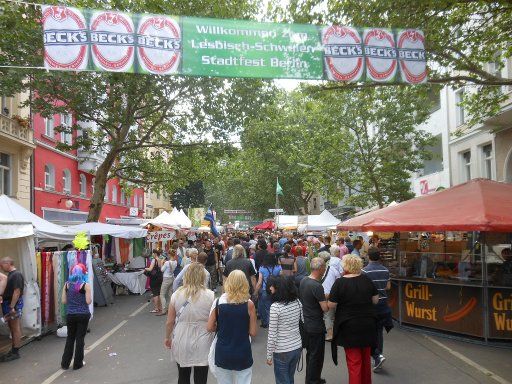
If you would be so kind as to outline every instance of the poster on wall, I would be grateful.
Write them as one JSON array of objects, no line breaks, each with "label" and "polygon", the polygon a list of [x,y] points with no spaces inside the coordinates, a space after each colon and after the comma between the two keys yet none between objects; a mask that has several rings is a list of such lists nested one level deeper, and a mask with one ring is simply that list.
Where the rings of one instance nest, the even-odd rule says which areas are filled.
[{"label": "poster on wall", "polygon": [[112,10],[94,10],[69,7],[43,5],[42,10],[42,19],[44,42],[44,64],[47,69],[78,71],[84,70],[165,75],[210,76],[215,77],[326,80],[345,82],[398,82],[416,84],[427,82],[427,72],[424,33],[416,29],[361,28],[346,26],[320,26],[301,24],[267,23],[243,20],[219,19],[128,13]]}]

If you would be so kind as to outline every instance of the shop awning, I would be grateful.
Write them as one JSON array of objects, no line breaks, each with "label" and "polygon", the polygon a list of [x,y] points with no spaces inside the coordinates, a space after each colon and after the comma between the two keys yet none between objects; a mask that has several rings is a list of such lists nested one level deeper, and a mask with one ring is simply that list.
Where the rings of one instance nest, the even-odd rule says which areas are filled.
[{"label": "shop awning", "polygon": [[102,223],[96,222],[91,222],[68,227],[74,230],[80,231],[84,231],[89,232],[90,236],[99,235],[107,235],[115,237],[127,239],[140,238],[144,238],[147,234],[147,230],[136,227],[132,227],[116,225]]},{"label": "shop awning", "polygon": [[347,220],[336,226],[341,230],[364,231],[385,231],[389,232],[412,231],[477,231],[500,232],[512,232],[512,184],[497,182],[485,179],[475,179],[463,184],[425,196],[419,197]]},{"label": "shop awning", "polygon": [[273,230],[275,226],[274,221],[272,220],[267,220],[259,224],[254,227],[254,230],[262,230],[264,231],[269,230]]}]

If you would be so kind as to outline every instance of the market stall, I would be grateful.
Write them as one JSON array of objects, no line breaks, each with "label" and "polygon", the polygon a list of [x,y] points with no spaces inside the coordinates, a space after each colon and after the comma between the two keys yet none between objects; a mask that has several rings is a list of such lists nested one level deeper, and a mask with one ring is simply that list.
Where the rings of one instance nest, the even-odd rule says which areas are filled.
[{"label": "market stall", "polygon": [[420,197],[347,220],[337,227],[341,230],[381,232],[396,232],[393,238],[396,249],[386,261],[392,275],[393,288],[389,300],[395,318],[402,324],[417,326],[488,340],[512,340],[512,254],[510,250],[512,241],[512,185],[488,180],[478,179],[426,196]]},{"label": "market stall", "polygon": [[139,227],[114,225],[95,222],[91,222],[69,227],[74,229],[88,231],[93,239],[101,242],[103,260],[109,259],[119,267],[114,270],[108,268],[113,263],[105,263],[97,257],[93,263],[95,275],[95,285],[96,287],[94,301],[97,306],[109,305],[112,301],[113,292],[110,286],[110,281],[117,285],[126,287],[130,292],[141,294],[145,293],[145,288],[146,278],[143,274],[142,268],[133,268],[131,265],[134,258],[142,257],[144,241],[148,233],[148,231]]},{"label": "market stall", "polygon": [[[21,206],[3,194],[0,198],[0,221],[6,223],[27,222],[33,227],[33,236],[30,242],[24,241],[25,245],[18,240],[3,243],[0,250],[1,255],[15,257],[15,263],[20,266],[27,281],[24,294],[26,316],[24,321],[29,321],[32,327],[39,327],[39,332],[50,329],[65,322],[65,307],[61,302],[61,293],[63,285],[67,279],[69,271],[77,262],[82,262],[91,272],[92,266],[92,259],[90,251],[48,251],[36,252],[34,243],[41,247],[45,244],[69,245],[80,231],[67,228],[51,223],[35,215]],[[15,227],[7,231],[10,226],[4,227],[4,234],[15,231]],[[89,280],[92,286],[93,274],[89,272]],[[36,315],[37,321],[32,320]],[[19,252],[13,252],[15,248]],[[91,314],[94,308],[91,306]]]}]

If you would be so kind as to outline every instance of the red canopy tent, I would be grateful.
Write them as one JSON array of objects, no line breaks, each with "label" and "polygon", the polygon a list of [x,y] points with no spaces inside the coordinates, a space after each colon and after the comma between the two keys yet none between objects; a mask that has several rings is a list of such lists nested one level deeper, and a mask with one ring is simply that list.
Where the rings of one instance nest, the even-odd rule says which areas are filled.
[{"label": "red canopy tent", "polygon": [[275,228],[275,224],[273,220],[267,220],[259,224],[254,227],[254,230],[272,230]]},{"label": "red canopy tent", "polygon": [[477,231],[500,232],[512,232],[512,184],[502,183],[484,179],[475,179],[468,182],[430,195],[419,197],[347,220],[336,226],[341,230],[394,232],[409,231]]}]

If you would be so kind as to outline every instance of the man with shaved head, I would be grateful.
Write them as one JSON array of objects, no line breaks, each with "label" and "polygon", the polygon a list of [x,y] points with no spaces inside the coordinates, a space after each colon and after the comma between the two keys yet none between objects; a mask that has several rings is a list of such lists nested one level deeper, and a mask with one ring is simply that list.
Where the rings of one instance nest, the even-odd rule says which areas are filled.
[{"label": "man with shaved head", "polygon": [[21,346],[21,318],[23,303],[24,278],[21,272],[15,268],[13,258],[6,257],[0,260],[0,270],[8,274],[5,288],[0,299],[2,307],[3,318],[7,323],[11,332],[12,344],[12,349],[8,354],[2,357],[0,361],[5,362],[15,360],[19,358],[19,349]]}]

